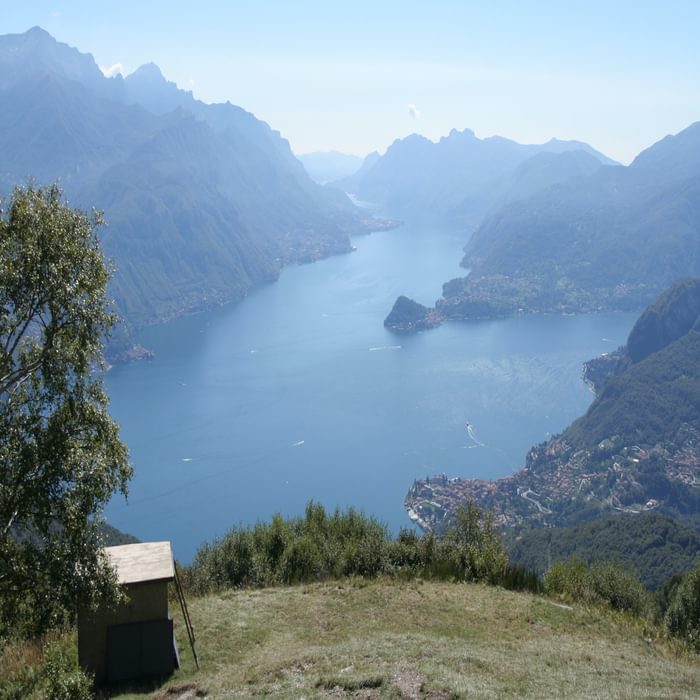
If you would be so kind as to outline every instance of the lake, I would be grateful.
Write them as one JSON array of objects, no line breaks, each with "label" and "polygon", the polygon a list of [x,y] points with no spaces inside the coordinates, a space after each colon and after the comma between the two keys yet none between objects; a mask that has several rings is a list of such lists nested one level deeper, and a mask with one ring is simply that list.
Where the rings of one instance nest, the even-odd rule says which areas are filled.
[{"label": "lake", "polygon": [[581,379],[581,362],[622,345],[638,314],[519,317],[507,320],[453,323],[414,336],[395,336],[381,324],[399,293],[431,306],[440,295],[442,282],[466,272],[458,267],[465,236],[426,225],[415,224],[353,240],[356,252],[283,271],[279,282],[253,292],[244,302],[146,329],[138,340],[156,352],[156,360],[114,368],[105,377],[113,415],[119,422],[135,468],[128,501],[116,496],[105,510],[109,523],[144,540],[171,539],[177,558],[190,562],[198,546],[236,525],[267,519],[273,514],[300,515],[310,498],[330,508],[352,506],[379,517],[394,531],[410,524],[402,503],[412,480],[439,473],[460,477],[499,478],[522,466],[529,447],[548,438],[586,410],[593,397]]}]

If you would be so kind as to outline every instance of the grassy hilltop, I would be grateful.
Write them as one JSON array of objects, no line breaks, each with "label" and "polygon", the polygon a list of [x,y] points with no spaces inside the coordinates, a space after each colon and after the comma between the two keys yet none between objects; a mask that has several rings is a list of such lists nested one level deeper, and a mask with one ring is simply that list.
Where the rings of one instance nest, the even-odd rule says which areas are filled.
[{"label": "grassy hilltop", "polygon": [[649,630],[620,616],[576,606],[568,608],[541,597],[482,585],[415,581],[405,582],[357,579],[298,586],[222,592],[190,601],[190,612],[197,633],[201,672],[195,672],[180,618],[176,619],[183,669],[166,683],[115,694],[121,698],[234,697],[259,697],[458,698],[687,698],[696,697],[700,681],[700,659],[676,653],[669,647],[649,637]]},{"label": "grassy hilltop", "polygon": [[[459,512],[455,526],[440,537],[404,531],[394,539],[378,521],[355,511],[326,513],[322,506],[310,502],[303,517],[236,528],[199,551],[192,565],[182,570],[202,668],[196,672],[175,595],[170,599],[183,667],[169,680],[111,690],[107,697],[173,700],[266,696],[288,698],[339,697],[376,698],[693,698],[700,686],[700,656],[690,652],[700,619],[686,598],[700,582],[700,565],[676,589],[664,591],[668,602],[661,607],[632,574],[613,565],[555,564],[542,579],[510,565],[490,516],[472,507]],[[48,640],[13,641],[0,654],[0,700],[47,697],[75,700],[90,698],[88,679],[77,671],[75,632],[53,633]],[[673,612],[674,628],[661,624],[662,610]],[[686,646],[668,633],[690,642]]]}]

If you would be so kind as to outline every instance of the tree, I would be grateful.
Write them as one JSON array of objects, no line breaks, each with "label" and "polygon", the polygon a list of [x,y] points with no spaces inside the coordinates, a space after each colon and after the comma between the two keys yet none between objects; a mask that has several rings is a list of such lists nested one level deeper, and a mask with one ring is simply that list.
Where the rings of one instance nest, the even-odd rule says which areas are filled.
[{"label": "tree", "polygon": [[24,632],[39,632],[75,610],[76,602],[88,603],[115,592],[114,578],[100,549],[99,513],[116,490],[125,494],[131,471],[127,450],[119,438],[119,428],[107,412],[108,399],[101,385],[102,344],[115,320],[105,296],[109,273],[95,232],[102,221],[95,211],[91,216],[63,204],[58,186],[44,188],[32,186],[16,188],[0,214],[0,639],[22,622]]}]

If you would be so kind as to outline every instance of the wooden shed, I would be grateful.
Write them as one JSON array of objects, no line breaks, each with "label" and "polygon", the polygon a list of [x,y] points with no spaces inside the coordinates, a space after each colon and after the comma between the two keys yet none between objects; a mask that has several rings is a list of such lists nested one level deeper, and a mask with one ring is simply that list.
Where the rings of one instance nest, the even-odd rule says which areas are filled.
[{"label": "wooden shed", "polygon": [[168,610],[168,583],[175,579],[176,573],[170,542],[165,541],[109,547],[105,549],[116,572],[119,583],[129,598],[115,609],[80,610],[78,616],[78,641],[80,665],[95,676],[96,683],[110,683],[140,678],[168,675],[180,665],[173,630],[173,623]]}]

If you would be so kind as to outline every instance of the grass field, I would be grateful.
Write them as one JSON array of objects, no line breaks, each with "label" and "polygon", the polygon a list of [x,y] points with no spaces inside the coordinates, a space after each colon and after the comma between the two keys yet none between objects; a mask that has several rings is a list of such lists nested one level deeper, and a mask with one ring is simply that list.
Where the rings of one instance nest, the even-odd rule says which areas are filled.
[{"label": "grass field", "polygon": [[170,700],[200,697],[225,698],[266,696],[288,698],[345,697],[366,698],[700,698],[700,659],[654,638],[654,632],[642,624],[608,612],[566,607],[541,597],[473,584],[352,580],[302,586],[226,592],[190,601],[190,613],[197,632],[201,670],[196,673],[180,619],[176,619],[183,668],[163,685],[121,690],[110,697]]}]

